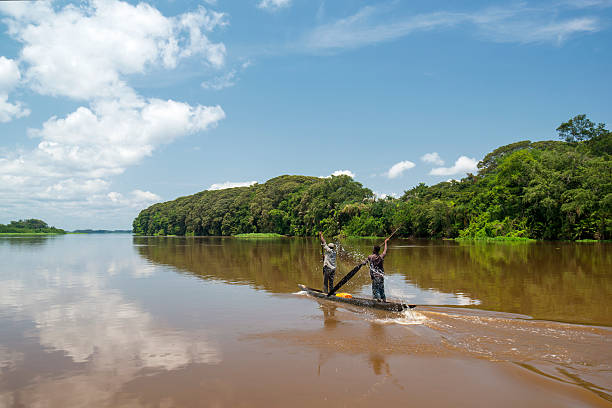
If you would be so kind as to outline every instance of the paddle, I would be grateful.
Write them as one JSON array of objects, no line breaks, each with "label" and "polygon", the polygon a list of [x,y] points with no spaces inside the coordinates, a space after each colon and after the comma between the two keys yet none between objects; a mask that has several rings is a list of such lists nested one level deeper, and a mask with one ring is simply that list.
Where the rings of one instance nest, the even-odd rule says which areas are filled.
[{"label": "paddle", "polygon": [[355,267],[341,279],[327,295],[327,296],[331,296],[352,278],[359,270],[363,265],[364,264],[360,264]]},{"label": "paddle", "polygon": [[[352,278],[360,269],[363,265],[364,264],[360,264],[356,266],[338,282],[338,284],[334,286],[334,288],[329,292],[327,296],[331,296]],[[399,229],[399,227],[394,230],[393,233],[384,241],[386,241],[392,237]]]},{"label": "paddle", "polygon": [[[388,240],[395,235],[395,234],[400,228],[399,226],[398,228],[396,228],[388,238],[385,239]],[[384,245],[384,241],[381,245],[381,247],[383,243]]]}]

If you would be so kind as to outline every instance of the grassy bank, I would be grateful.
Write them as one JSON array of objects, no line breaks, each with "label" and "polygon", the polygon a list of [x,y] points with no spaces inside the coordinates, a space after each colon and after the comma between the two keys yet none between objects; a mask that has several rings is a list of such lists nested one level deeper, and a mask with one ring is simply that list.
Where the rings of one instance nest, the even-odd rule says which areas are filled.
[{"label": "grassy bank", "polygon": [[462,237],[451,239],[460,242],[518,242],[536,242],[537,240],[529,238],[523,237],[505,237],[483,237],[479,238],[475,237]]},{"label": "grassy bank", "polygon": [[274,233],[245,233],[241,234],[237,234],[232,237],[241,238],[257,239],[264,238],[281,238],[285,236],[280,234]]}]

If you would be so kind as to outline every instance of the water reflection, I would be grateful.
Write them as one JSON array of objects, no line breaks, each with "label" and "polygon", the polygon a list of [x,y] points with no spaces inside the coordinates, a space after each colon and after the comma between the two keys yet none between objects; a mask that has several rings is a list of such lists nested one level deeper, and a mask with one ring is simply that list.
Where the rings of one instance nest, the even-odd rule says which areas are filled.
[{"label": "water reflection", "polygon": [[329,329],[333,329],[337,326],[339,321],[336,317],[335,314],[337,306],[329,302],[320,302],[320,307],[323,313],[323,322],[324,328]]},{"label": "water reflection", "polygon": [[[542,319],[612,326],[612,316],[609,300],[612,296],[612,244],[581,245],[570,243],[468,244],[445,241],[423,241],[395,240],[384,263],[388,274],[386,288],[389,296],[407,303],[469,306],[499,311],[523,314]],[[318,241],[310,239],[287,239],[256,241],[227,238],[206,238],[200,239],[174,238],[134,237],[134,243],[139,254],[154,263],[168,265],[202,278],[249,285],[274,293],[293,293],[298,282],[314,287],[321,287],[321,259]],[[349,240],[341,244],[348,255],[340,257],[338,276],[343,276],[359,258],[370,252],[371,240]],[[369,276],[365,268],[342,289],[366,297],[371,296]]]},{"label": "water reflection", "polygon": [[612,325],[612,315],[609,300],[612,295],[612,276],[609,272],[612,268],[612,244],[583,245],[568,243],[532,243],[528,244],[466,244],[433,246],[401,250],[403,257],[390,257],[389,261],[393,268],[405,270],[408,281],[423,287],[435,288],[443,292],[462,293],[469,297],[481,300],[479,308],[530,315],[536,318],[589,324]]},{"label": "water reflection", "polygon": [[[143,371],[175,370],[191,364],[218,364],[222,358],[217,346],[209,340],[205,330],[186,330],[170,327],[145,310],[137,303],[125,298],[118,289],[113,288],[112,280],[126,276],[149,276],[152,270],[138,256],[122,251],[106,253],[85,250],[67,253],[54,262],[49,260],[49,254],[41,252],[13,256],[19,268],[4,269],[0,275],[0,324],[4,329],[0,339],[0,365],[2,369],[2,383],[14,391],[2,392],[0,386],[0,406],[34,406],[44,400],[47,406],[78,406],[111,405],[109,398]],[[32,371],[36,372],[36,382],[32,381]]]},{"label": "water reflection", "polygon": [[384,374],[388,376],[391,376],[390,368],[383,355],[379,353],[370,353],[369,358],[369,362],[375,374],[378,375]]},{"label": "water reflection", "polygon": [[[521,406],[539,396],[540,405],[579,406],[590,397],[609,398],[611,329],[531,320],[519,316],[462,308],[419,307],[414,314],[423,318],[416,325],[413,318],[295,295],[297,282],[321,286],[319,245],[315,240],[285,239],[261,242],[214,238],[199,239],[68,236],[50,240],[43,246],[0,246],[0,258],[10,260],[0,267],[0,407],[37,406],[252,406],[256,405],[329,406],[392,404],[418,401],[427,407],[441,388],[460,388],[461,395],[444,395],[436,406],[448,406],[458,399],[474,406],[485,398],[494,406]],[[484,304],[506,294],[504,283],[522,285],[550,297],[550,280],[538,280],[535,271],[525,272],[525,263],[546,259],[565,280],[564,265],[554,264],[546,246],[540,253],[529,248],[483,250],[453,243],[424,243],[405,241],[405,248],[393,249],[386,264],[390,276],[389,288],[414,299],[449,302],[481,296]],[[598,251],[587,253],[567,247],[564,262],[580,270],[573,279],[591,280],[607,262]],[[507,376],[502,365],[490,361],[522,362],[534,367],[528,380],[517,380],[526,370]],[[369,290],[369,276],[364,272],[346,291]],[[580,299],[581,291],[562,283],[562,295],[570,303]],[[535,372],[563,379],[577,386],[534,380]],[[595,319],[605,305],[593,305],[582,311]],[[500,392],[521,398],[504,405]],[[369,243],[356,242],[351,251],[369,250]],[[341,273],[348,270],[355,260],[341,259]],[[571,399],[559,397],[559,387],[566,386]],[[490,383],[493,392],[482,394],[482,382]],[[541,276],[556,276],[548,268]],[[582,395],[578,387],[588,390],[589,396]],[[604,279],[598,291],[607,290]]]},{"label": "water reflection", "polygon": [[23,236],[0,236],[0,246],[11,246],[15,247],[20,246],[34,247],[38,247],[43,246],[49,242],[54,239],[61,238],[61,236],[52,235],[30,236],[25,235]]},{"label": "water reflection", "polygon": [[[235,284],[245,284],[274,293],[294,293],[298,283],[317,288],[322,286],[320,245],[317,240],[305,239],[248,240],[227,238],[134,237],[134,244],[138,252],[148,260],[157,264],[168,265],[204,279],[212,279]],[[465,296],[419,287],[405,280],[406,276],[391,268],[388,272],[386,289],[392,299],[413,303],[462,305],[479,303]],[[367,268],[363,268],[343,289],[367,297],[371,297],[370,280]],[[356,259],[363,259],[358,249],[354,249],[344,246],[345,250],[339,255],[338,264],[337,280],[355,266]]]}]

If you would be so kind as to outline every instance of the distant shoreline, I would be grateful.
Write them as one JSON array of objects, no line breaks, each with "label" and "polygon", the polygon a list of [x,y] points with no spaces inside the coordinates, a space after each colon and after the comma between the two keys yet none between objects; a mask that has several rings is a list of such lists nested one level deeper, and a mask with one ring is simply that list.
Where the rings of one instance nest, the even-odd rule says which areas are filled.
[{"label": "distant shoreline", "polygon": [[65,232],[25,232],[21,233],[0,233],[0,236],[32,236],[51,235],[64,235],[67,233]]},{"label": "distant shoreline", "polygon": [[74,234],[117,234],[119,233],[124,234],[128,233],[131,234],[133,230],[96,230],[86,229],[83,229],[79,230],[75,230],[67,233]]},{"label": "distant shoreline", "polygon": [[77,231],[55,232],[16,232],[0,233],[0,236],[31,236],[54,235],[65,235],[69,234],[73,235],[94,234],[132,234],[132,230],[88,230],[84,231],[78,230]]}]

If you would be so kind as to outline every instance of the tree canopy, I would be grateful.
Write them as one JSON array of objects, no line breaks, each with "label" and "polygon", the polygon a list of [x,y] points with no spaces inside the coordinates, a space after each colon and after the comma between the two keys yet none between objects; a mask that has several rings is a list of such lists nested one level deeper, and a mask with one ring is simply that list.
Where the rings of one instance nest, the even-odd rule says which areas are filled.
[{"label": "tree canopy", "polygon": [[595,125],[584,115],[579,115],[556,128],[562,141],[522,141],[503,146],[486,155],[478,165],[478,175],[471,174],[459,181],[442,182],[429,187],[422,183],[407,191],[399,198],[376,199],[371,191],[347,176],[324,178],[300,176],[281,176],[253,186],[202,192],[168,202],[156,204],[142,211],[134,221],[133,232],[143,235],[229,235],[257,232],[302,236],[315,235],[319,230],[329,235],[382,236],[399,227],[398,236],[464,238],[519,237],[550,240],[612,239],[612,133],[602,124]]},{"label": "tree canopy", "polygon": [[0,233],[16,233],[14,234],[23,233],[65,233],[65,231],[54,227],[50,227],[47,223],[41,220],[37,219],[25,219],[27,220],[11,221],[8,225],[0,224]]}]

